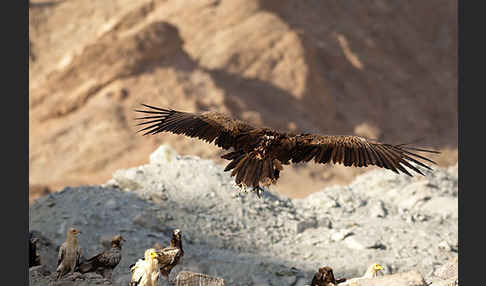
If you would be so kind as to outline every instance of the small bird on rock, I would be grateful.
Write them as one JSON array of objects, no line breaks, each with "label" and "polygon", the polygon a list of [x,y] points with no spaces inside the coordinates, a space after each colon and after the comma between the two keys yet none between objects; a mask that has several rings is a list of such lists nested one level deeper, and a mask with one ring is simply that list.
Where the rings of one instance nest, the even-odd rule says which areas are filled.
[{"label": "small bird on rock", "polygon": [[129,284],[131,286],[156,286],[157,284],[160,273],[158,259],[157,260],[158,254],[154,248],[150,248],[145,251],[144,255],[144,259],[140,259],[134,264],[130,266],[130,271],[132,275],[131,280]]},{"label": "small bird on rock", "polygon": [[59,279],[68,273],[74,273],[75,269],[79,264],[79,259],[81,254],[81,250],[78,245],[78,241],[77,236],[81,233],[77,228],[72,227],[67,230],[66,235],[66,241],[60,246],[58,254],[58,260],[56,272],[56,279]]},{"label": "small bird on rock", "polygon": [[113,269],[118,265],[122,258],[121,250],[123,242],[126,240],[120,235],[116,235],[112,237],[111,244],[111,249],[102,252],[85,261],[80,265],[79,269],[81,273],[95,272],[101,275],[105,278],[111,280],[112,274]]}]

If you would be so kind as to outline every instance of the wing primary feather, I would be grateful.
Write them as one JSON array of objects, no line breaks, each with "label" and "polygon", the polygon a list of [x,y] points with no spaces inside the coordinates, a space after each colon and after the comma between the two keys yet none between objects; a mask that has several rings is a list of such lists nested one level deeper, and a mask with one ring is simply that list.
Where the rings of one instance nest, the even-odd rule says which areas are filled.
[{"label": "wing primary feather", "polygon": [[134,111],[143,113],[152,114],[160,114],[160,112],[158,111],[142,110],[135,109]]},{"label": "wing primary feather", "polygon": [[343,146],[339,145],[336,148],[338,149],[336,155],[337,164],[338,163],[342,163],[344,158],[344,153]]},{"label": "wing primary feather", "polygon": [[374,155],[373,157],[376,161],[376,165],[380,167],[384,167],[384,164],[380,156],[375,149],[375,144],[372,145],[371,144],[368,150]]},{"label": "wing primary feather", "polygon": [[[420,174],[424,176],[424,174],[418,169],[414,166],[412,165],[408,162],[404,160],[403,159],[402,164],[403,164],[409,168]],[[411,173],[410,175],[409,173],[408,175],[412,177]]]},{"label": "wing primary feather", "polygon": [[324,156],[326,151],[326,148],[323,146],[319,146],[318,148],[319,152],[317,152],[316,156],[314,158],[314,162],[316,163],[320,163],[320,162]]},{"label": "wing primary feather", "polygon": [[142,103],[141,105],[142,105],[149,108],[157,110],[164,112],[175,112],[174,110],[161,108],[157,107]]},{"label": "wing primary feather", "polygon": [[143,135],[145,135],[153,131],[153,130],[151,129],[156,128],[157,130],[158,124],[152,124],[154,125],[147,126],[139,130],[137,130],[137,133],[140,132],[147,130],[150,130]]},{"label": "wing primary feather", "polygon": [[405,150],[403,150],[403,152],[409,155],[414,156],[421,159],[429,162],[433,164],[435,164],[437,163],[429,159],[415,153],[410,152]]},{"label": "wing primary feather", "polygon": [[402,160],[397,166],[397,168],[403,172],[404,173],[411,177],[414,177],[400,164],[403,164]]},{"label": "wing primary feather", "polygon": [[157,115],[155,116],[150,116],[138,117],[134,118],[134,120],[138,120],[153,119],[157,118],[157,119],[161,120],[167,117],[164,115]]},{"label": "wing primary feather", "polygon": [[338,162],[340,155],[340,150],[339,146],[335,146],[333,151],[334,155],[333,154],[332,160],[334,164],[338,163],[339,161]]},{"label": "wing primary feather", "polygon": [[375,152],[372,151],[372,147],[369,145],[367,145],[365,149],[364,149],[368,155],[370,159],[370,165],[377,165],[378,163],[378,161],[377,161]]},{"label": "wing primary feather", "polygon": [[157,122],[157,125],[161,124],[161,120],[159,119],[155,119],[157,120],[153,120],[141,122],[136,124],[136,126],[138,126],[150,124],[156,122]]},{"label": "wing primary feather", "polygon": [[367,167],[370,162],[371,162],[370,155],[368,152],[366,145],[358,144],[359,148],[358,147],[358,151],[361,155],[363,159],[363,166]]},{"label": "wing primary feather", "polygon": [[329,147],[327,147],[324,152],[319,161],[319,163],[328,163],[330,161],[331,157],[331,156],[333,149]]},{"label": "wing primary feather", "polygon": [[353,162],[352,157],[352,150],[349,146],[345,146],[344,149],[344,165],[347,166],[351,166]]},{"label": "wing primary feather", "polygon": [[[382,145],[380,146],[383,151],[383,152],[392,163],[394,168],[398,168],[399,165],[400,167],[400,163],[402,160],[400,154],[398,154],[392,149],[385,145]],[[400,173],[397,171],[396,169],[396,173]]]},{"label": "wing primary feather", "polygon": [[406,158],[406,159],[415,163],[427,169],[431,170],[431,168],[430,167],[415,159],[405,154],[403,154],[404,158]]},{"label": "wing primary feather", "polygon": [[[405,160],[410,160],[426,168],[430,169],[429,167],[423,164],[422,163],[411,158],[402,152],[399,152],[402,150],[397,150],[394,146],[390,145],[387,146],[391,149],[387,149],[391,155],[395,157],[398,163],[398,166],[401,167],[400,163],[401,164],[405,164],[404,165],[423,175],[418,169],[414,167],[412,169],[411,165]],[[409,172],[405,172],[407,175],[412,176]]]},{"label": "wing primary feather", "polygon": [[398,174],[399,173],[396,169],[395,167],[395,163],[393,159],[388,153],[386,149],[387,148],[380,144],[376,144],[375,147],[375,148],[379,150],[381,155],[382,160],[386,163],[385,168],[389,169]]},{"label": "wing primary feather", "polygon": [[351,165],[352,165],[356,166],[361,167],[360,164],[360,156],[357,150],[357,147],[354,143],[350,148],[350,157]]},{"label": "wing primary feather", "polygon": [[331,162],[336,163],[336,157],[337,149],[338,149],[335,145],[332,149],[330,156],[330,161],[333,161]]},{"label": "wing primary feather", "polygon": [[357,152],[358,162],[359,160],[358,165],[360,167],[367,167],[367,161],[365,153],[366,153],[366,150],[364,150],[358,145],[355,149],[356,154]]},{"label": "wing primary feather", "polygon": [[311,146],[311,147],[307,149],[307,152],[302,159],[302,161],[307,162],[311,160],[316,154],[319,149],[317,146]]},{"label": "wing primary feather", "polygon": [[437,154],[441,154],[441,152],[439,151],[427,149],[420,148],[412,146],[408,146],[407,142],[406,144],[399,144],[395,146],[403,149],[407,149],[411,150],[424,152]]}]

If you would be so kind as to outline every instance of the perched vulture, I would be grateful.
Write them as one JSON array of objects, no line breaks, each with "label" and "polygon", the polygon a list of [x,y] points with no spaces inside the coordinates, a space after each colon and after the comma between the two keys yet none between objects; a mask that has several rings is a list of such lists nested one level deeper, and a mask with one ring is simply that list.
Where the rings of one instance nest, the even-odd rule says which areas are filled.
[{"label": "perched vulture", "polygon": [[311,284],[311,286],[334,286],[342,282],[346,279],[342,279],[336,280],[334,276],[332,268],[328,266],[326,266],[318,269],[313,278]]},{"label": "perched vulture", "polygon": [[102,252],[83,262],[79,267],[80,273],[95,272],[101,274],[105,278],[111,280],[112,274],[113,269],[118,265],[122,258],[121,251],[121,247],[125,239],[120,235],[114,235],[111,241],[111,249]]},{"label": "perched vulture", "polygon": [[363,278],[373,278],[377,277],[377,273],[382,270],[383,270],[383,267],[377,263],[374,263],[370,265],[365,273],[362,277]]},{"label": "perched vulture", "polygon": [[160,272],[164,278],[168,281],[169,279],[169,275],[172,269],[177,265],[184,254],[182,247],[182,241],[181,232],[178,228],[172,231],[172,237],[169,246],[165,248],[153,247],[157,249],[159,262]]},{"label": "perched vulture", "polygon": [[434,153],[440,152],[412,147],[405,144],[394,145],[381,143],[359,136],[303,134],[297,134],[281,132],[268,128],[255,127],[245,122],[217,112],[189,113],[142,104],[149,109],[134,110],[148,115],[135,119],[143,121],[136,125],[146,125],[137,132],[145,131],[144,135],[152,135],[162,132],[170,132],[200,139],[209,143],[214,142],[217,146],[230,151],[221,157],[230,161],[224,171],[232,170],[231,176],[236,176],[235,180],[236,184],[242,187],[252,187],[260,194],[261,186],[267,186],[276,183],[283,166],[292,163],[306,162],[313,160],[317,163],[339,163],[345,166],[364,167],[372,165],[388,169],[396,173],[402,172],[408,175],[412,176],[405,166],[419,174],[424,175],[419,169],[410,162],[428,169],[429,167],[417,159],[436,164],[433,161],[414,152],[415,151]]},{"label": "perched vulture", "polygon": [[79,259],[81,254],[81,250],[78,244],[77,236],[81,233],[78,229],[72,227],[67,230],[66,235],[66,241],[60,246],[58,254],[58,260],[56,272],[56,279],[59,279],[68,273],[74,273],[75,269],[79,264]]},{"label": "perched vulture", "polygon": [[380,265],[376,263],[373,263],[373,264],[369,266],[365,273],[362,277],[360,277],[349,279],[346,280],[345,283],[339,285],[353,286],[355,282],[356,282],[362,279],[373,278],[377,277],[377,273],[382,270],[383,270],[383,267]]},{"label": "perched vulture", "polygon": [[34,237],[32,232],[29,232],[29,267],[36,266],[37,266],[41,264],[40,260],[40,256],[37,250],[37,243],[39,240],[39,238]]},{"label": "perched vulture", "polygon": [[144,259],[139,259],[135,264],[130,266],[131,277],[130,286],[157,286],[158,280],[160,274],[158,260],[158,255],[156,250],[152,248],[145,250]]}]

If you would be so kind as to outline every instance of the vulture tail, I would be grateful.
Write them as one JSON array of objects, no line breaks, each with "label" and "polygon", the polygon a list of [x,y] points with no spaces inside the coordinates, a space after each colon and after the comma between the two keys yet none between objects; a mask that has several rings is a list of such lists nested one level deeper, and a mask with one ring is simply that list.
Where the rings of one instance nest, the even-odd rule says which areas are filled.
[{"label": "vulture tail", "polygon": [[278,168],[270,158],[264,159],[259,159],[242,151],[235,151],[223,155],[222,158],[232,160],[223,171],[233,170],[231,176],[236,176],[236,184],[243,183],[247,186],[252,187],[258,187],[260,183],[264,181],[267,177],[272,180],[278,177]]}]

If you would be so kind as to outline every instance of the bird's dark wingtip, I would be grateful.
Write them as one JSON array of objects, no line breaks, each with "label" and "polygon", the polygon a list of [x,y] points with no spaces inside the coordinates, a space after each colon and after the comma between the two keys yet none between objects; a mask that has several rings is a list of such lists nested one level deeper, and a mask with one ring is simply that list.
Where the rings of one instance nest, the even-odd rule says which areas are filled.
[{"label": "bird's dark wingtip", "polygon": [[429,153],[436,154],[441,154],[441,152],[436,150],[430,149],[421,148],[414,146],[412,146],[408,144],[400,144],[396,146],[398,146],[405,149],[416,151]]},{"label": "bird's dark wingtip", "polygon": [[141,105],[151,109],[160,111],[165,112],[169,112],[173,111],[171,109],[167,109],[153,106],[147,104],[141,103]]}]

